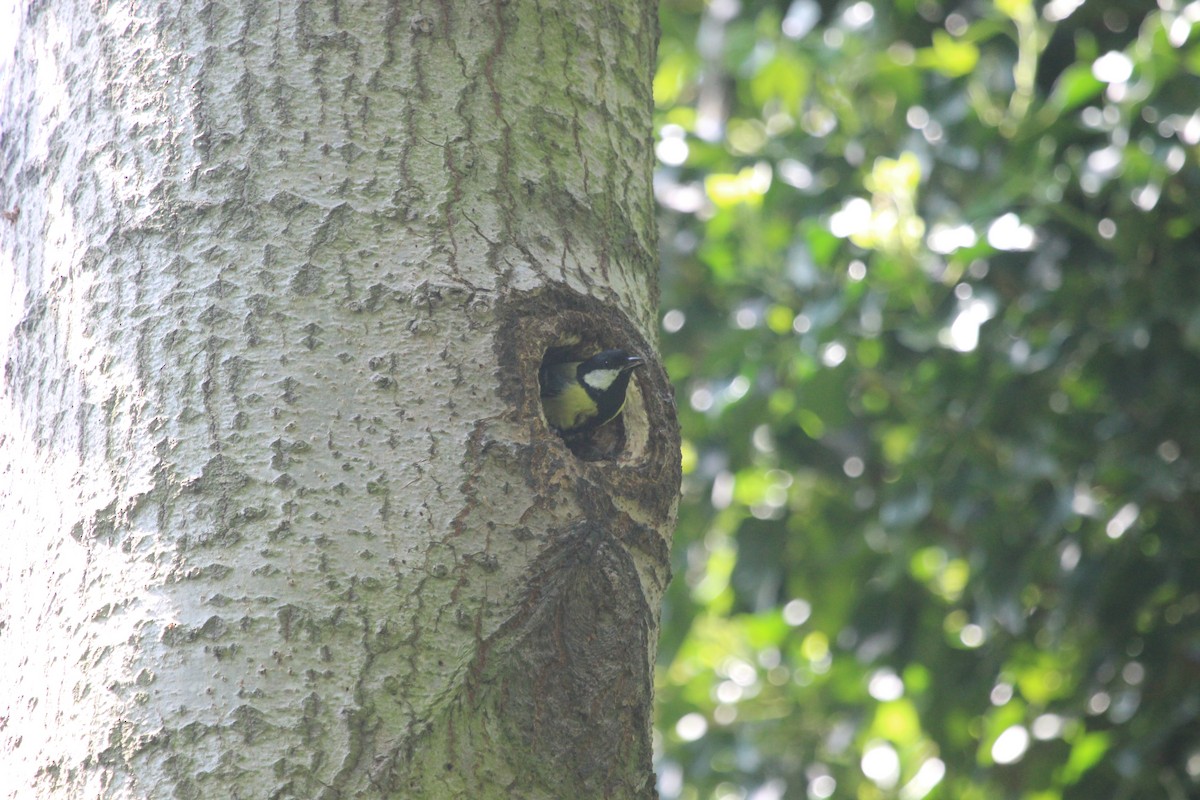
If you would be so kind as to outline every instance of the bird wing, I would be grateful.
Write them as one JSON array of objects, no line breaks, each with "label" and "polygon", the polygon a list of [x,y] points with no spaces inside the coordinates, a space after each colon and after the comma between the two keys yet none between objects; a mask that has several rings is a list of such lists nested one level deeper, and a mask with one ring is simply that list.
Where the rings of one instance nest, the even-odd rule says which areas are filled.
[{"label": "bird wing", "polygon": [[574,361],[544,365],[539,372],[540,386],[540,397],[545,398],[550,398],[561,394],[565,388],[573,384],[577,384],[576,373],[580,362]]},{"label": "bird wing", "polygon": [[585,425],[595,416],[598,410],[596,402],[581,383],[577,380],[577,369],[580,362],[567,362],[542,366],[539,375],[541,386],[540,395],[548,422],[554,427],[562,431],[569,431]]}]

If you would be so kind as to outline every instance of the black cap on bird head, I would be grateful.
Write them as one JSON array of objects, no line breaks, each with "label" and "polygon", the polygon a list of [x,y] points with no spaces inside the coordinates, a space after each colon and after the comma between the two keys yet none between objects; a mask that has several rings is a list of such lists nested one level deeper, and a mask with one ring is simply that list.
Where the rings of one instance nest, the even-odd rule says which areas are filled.
[{"label": "black cap on bird head", "polygon": [[609,349],[601,352],[581,362],[576,370],[579,381],[594,389],[606,389],[621,376],[643,364],[643,359],[622,349]]}]

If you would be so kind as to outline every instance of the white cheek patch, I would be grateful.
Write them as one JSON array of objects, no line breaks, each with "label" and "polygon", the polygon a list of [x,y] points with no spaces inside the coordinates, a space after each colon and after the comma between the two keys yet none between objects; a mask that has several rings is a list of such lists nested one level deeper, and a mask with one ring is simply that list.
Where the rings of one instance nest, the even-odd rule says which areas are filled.
[{"label": "white cheek patch", "polygon": [[610,369],[605,369],[601,370],[596,370],[586,373],[583,380],[588,386],[601,391],[610,387],[618,376],[620,370]]}]

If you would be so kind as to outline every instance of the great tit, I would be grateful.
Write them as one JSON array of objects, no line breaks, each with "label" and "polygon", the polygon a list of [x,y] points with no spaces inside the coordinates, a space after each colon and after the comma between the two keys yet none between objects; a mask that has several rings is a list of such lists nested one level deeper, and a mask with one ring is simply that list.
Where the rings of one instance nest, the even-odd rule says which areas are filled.
[{"label": "great tit", "polygon": [[584,360],[543,364],[539,372],[540,393],[546,417],[551,426],[564,435],[573,435],[596,429],[618,416],[623,408],[632,371],[643,363],[641,358],[620,349],[604,350]]}]

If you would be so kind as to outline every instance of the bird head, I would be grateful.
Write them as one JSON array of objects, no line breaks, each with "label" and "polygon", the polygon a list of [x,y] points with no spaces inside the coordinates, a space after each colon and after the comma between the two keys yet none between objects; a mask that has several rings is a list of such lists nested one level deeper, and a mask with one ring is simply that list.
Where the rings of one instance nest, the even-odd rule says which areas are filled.
[{"label": "bird head", "polygon": [[577,369],[577,377],[580,382],[592,390],[599,392],[608,390],[623,375],[643,364],[643,359],[620,349],[612,349],[603,351],[581,362]]}]

